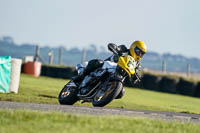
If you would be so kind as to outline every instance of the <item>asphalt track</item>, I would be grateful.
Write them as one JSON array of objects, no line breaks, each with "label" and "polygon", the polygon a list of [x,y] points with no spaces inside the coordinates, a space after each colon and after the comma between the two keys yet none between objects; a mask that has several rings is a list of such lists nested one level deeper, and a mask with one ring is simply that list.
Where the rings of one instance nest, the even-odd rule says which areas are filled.
[{"label": "asphalt track", "polygon": [[174,112],[170,112],[152,111],[138,110],[128,109],[112,108],[92,107],[74,106],[64,105],[48,104],[44,104],[26,103],[10,102],[4,101],[0,101],[0,109],[27,109],[31,110],[48,111],[55,111],[71,113],[75,114],[79,114],[98,115],[119,115],[133,117],[148,117],[148,118],[164,120],[171,121],[192,122],[196,123],[200,123],[200,115],[198,114],[178,113]]}]

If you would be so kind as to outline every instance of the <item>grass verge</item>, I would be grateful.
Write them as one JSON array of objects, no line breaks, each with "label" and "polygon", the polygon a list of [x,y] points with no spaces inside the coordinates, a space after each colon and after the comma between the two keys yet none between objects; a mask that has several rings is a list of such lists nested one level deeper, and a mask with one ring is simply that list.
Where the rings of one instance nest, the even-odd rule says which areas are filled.
[{"label": "grass verge", "polygon": [[[111,103],[106,106],[107,107],[135,109],[142,110],[155,110],[159,111],[180,112],[193,113],[200,114],[200,105],[199,107],[200,99],[196,98],[178,95],[163,93],[156,92],[139,89],[130,88],[126,88],[125,96],[121,99],[112,101]],[[19,92],[18,94],[6,94],[0,93],[0,100],[3,101],[11,101],[24,102],[41,103],[54,104],[58,104],[58,102],[57,98],[59,93],[61,89],[67,82],[67,80],[44,77],[37,78],[27,75],[22,74],[21,76]],[[89,103],[80,104],[80,102],[79,102],[75,104],[77,105],[86,106],[91,106],[91,104]]]},{"label": "grass verge", "polygon": [[188,123],[172,122],[168,122],[159,120],[155,120],[144,118],[131,118],[123,116],[99,116],[79,115],[75,115],[63,113],[53,112],[43,112],[24,110],[0,110],[1,117],[0,118],[0,132],[3,133],[33,133],[39,132],[46,133],[50,132],[57,133],[76,133],[81,131],[81,133],[98,133],[102,132],[107,133],[145,133],[149,132],[158,133],[200,133],[200,124]]}]

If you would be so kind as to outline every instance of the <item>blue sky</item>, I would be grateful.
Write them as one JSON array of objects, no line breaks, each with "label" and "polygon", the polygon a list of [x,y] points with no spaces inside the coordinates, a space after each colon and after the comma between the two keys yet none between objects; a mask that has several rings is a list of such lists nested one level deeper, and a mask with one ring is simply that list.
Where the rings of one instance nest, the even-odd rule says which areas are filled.
[{"label": "blue sky", "polygon": [[147,45],[149,50],[161,53],[168,52],[176,54],[181,54],[190,57],[196,57],[200,58],[200,7],[199,9],[200,1],[198,0],[121,0],[0,0],[0,36],[12,36],[17,43],[34,43],[42,46],[46,45],[53,46],[62,45],[68,48],[70,47],[77,46],[81,48],[85,47],[90,44],[95,44],[99,46],[105,46],[110,42],[118,44],[124,44],[128,46],[135,40],[143,40]]}]

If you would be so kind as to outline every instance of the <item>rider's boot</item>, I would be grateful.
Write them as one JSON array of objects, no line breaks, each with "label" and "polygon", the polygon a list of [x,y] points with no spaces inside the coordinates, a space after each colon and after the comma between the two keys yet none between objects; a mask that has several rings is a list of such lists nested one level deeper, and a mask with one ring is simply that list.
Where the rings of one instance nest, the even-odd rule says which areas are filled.
[{"label": "rider's boot", "polygon": [[81,82],[84,78],[86,75],[87,74],[83,71],[82,73],[72,78],[73,82],[78,86],[79,86]]},{"label": "rider's boot", "polygon": [[[104,62],[102,60],[98,59],[92,59],[94,60],[90,60],[88,63],[88,64],[82,73],[81,73],[77,76],[73,78],[72,79],[77,86],[78,86],[79,88],[80,84],[86,75],[91,74],[89,73],[95,70],[100,67],[102,67],[102,66]],[[85,89],[87,90],[83,92],[87,92],[86,93],[88,92],[87,88],[88,90],[87,86],[86,88],[85,87],[81,89]]]},{"label": "rider's boot", "polygon": [[[84,72],[79,75],[73,78],[72,79],[74,83],[75,83],[78,88],[79,88],[80,85],[83,80],[87,74],[85,73],[87,72]],[[81,89],[81,94],[84,95],[88,93],[89,91],[88,87],[84,87],[82,88]]]}]

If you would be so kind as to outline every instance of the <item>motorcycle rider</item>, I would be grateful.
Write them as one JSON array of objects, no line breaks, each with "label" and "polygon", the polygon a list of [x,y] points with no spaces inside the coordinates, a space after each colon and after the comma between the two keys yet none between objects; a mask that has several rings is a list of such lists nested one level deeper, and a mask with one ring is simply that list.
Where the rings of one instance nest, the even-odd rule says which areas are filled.
[{"label": "motorcycle rider", "polygon": [[[108,49],[112,51],[113,48],[117,53],[119,55],[114,55],[106,59],[105,61],[109,61],[116,62],[118,61],[118,57],[121,56],[125,56],[129,55],[133,57],[136,62],[138,63],[147,51],[147,47],[145,43],[143,41],[137,40],[139,41],[134,41],[131,45],[129,49],[124,45],[121,45],[117,46],[116,44],[110,43],[108,45]],[[77,76],[72,79],[76,85],[79,85],[86,75],[87,75],[91,72],[92,72],[98,68],[102,67],[104,63],[104,61],[100,59],[93,59],[88,62],[88,64],[83,72]]]}]

